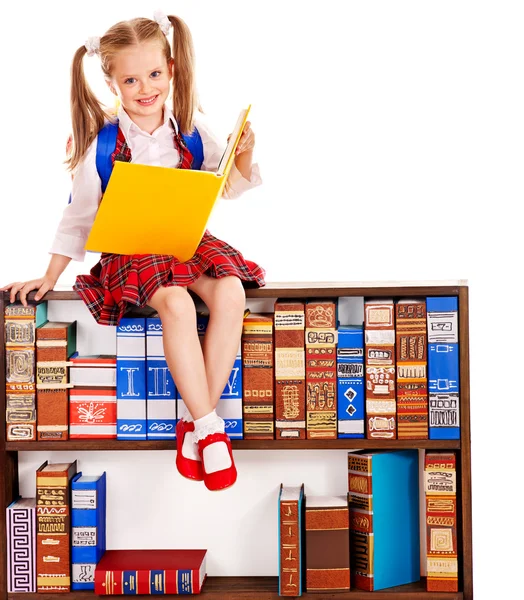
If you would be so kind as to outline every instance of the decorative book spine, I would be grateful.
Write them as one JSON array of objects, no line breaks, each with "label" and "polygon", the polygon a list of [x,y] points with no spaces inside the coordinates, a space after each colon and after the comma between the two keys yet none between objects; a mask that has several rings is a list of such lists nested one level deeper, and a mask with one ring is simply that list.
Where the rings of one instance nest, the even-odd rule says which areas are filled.
[{"label": "decorative book spine", "polygon": [[396,402],[395,379],[395,348],[394,307],[393,300],[384,300],[366,300],[364,305],[365,319],[365,360],[366,382],[366,411],[367,439],[383,438],[396,439]]},{"label": "decorative book spine", "polygon": [[372,456],[348,453],[348,479],[350,522],[351,568],[352,580],[355,587],[359,589],[370,591],[374,591],[374,548],[373,525]]},{"label": "decorative book spine", "polygon": [[425,300],[411,300],[405,299],[397,302],[396,307],[396,324],[397,396],[397,435],[399,439],[428,439],[428,402],[427,379],[427,338],[426,305]]},{"label": "decorative book spine", "polygon": [[244,439],[274,439],[274,402],[273,319],[272,315],[252,314],[244,318],[242,344],[243,413],[244,417]]},{"label": "decorative book spine", "polygon": [[457,297],[428,297],[427,303],[428,353],[429,407],[429,439],[460,439],[459,396],[459,350],[458,327],[458,306]]},{"label": "decorative book spine", "polygon": [[454,453],[426,453],[425,458],[426,527],[427,537],[427,591],[434,592],[458,592],[457,526],[456,481],[456,459]]},{"label": "decorative book spine", "polygon": [[167,365],[163,344],[163,335],[161,319],[149,316],[146,320],[147,373],[147,439],[175,439],[176,435],[175,431],[177,419],[176,387]]},{"label": "decorative book spine", "polygon": [[274,307],[275,382],[275,411],[276,439],[306,439],[305,378],[305,306],[303,302],[277,300]]},{"label": "decorative book spine", "polygon": [[364,408],[365,403],[364,380],[364,354],[363,331],[362,326],[339,326],[337,334],[337,376],[338,434],[338,438],[365,438],[364,428],[365,416]]},{"label": "decorative book spine", "polygon": [[116,337],[117,357],[117,438],[125,440],[143,440],[147,439],[146,404],[146,351],[145,318],[134,318],[130,317],[121,319],[117,329]]},{"label": "decorative book spine", "polygon": [[54,467],[46,462],[37,470],[36,477],[37,506],[36,510],[37,536],[36,554],[37,558],[37,591],[46,593],[65,592],[70,592],[71,551],[70,546],[70,480],[76,472],[76,462],[56,465],[56,470],[48,470]]},{"label": "decorative book spine", "polygon": [[36,326],[47,319],[47,302],[36,305],[29,305],[25,307],[19,304],[10,304],[5,307],[5,315],[6,387],[6,441],[29,441],[36,440],[35,353],[35,334]]},{"label": "decorative book spine", "polygon": [[73,479],[71,483],[72,493],[71,505],[72,565],[72,578],[71,589],[76,590],[88,589],[94,590],[94,576],[96,566],[105,551],[106,545],[106,473],[96,477],[84,476],[80,472]]},{"label": "decorative book spine", "polygon": [[350,550],[348,496],[340,497],[306,497],[305,524],[306,552],[306,592],[311,593],[324,593],[350,591]]},{"label": "decorative book spine", "polygon": [[[69,398],[68,359],[71,353],[76,352],[76,321],[66,323],[54,322],[47,322],[36,329],[37,360],[36,364],[37,378],[36,388],[37,412],[37,434],[38,440],[66,441],[69,437]],[[52,360],[43,360],[47,358]]]},{"label": "decorative book spine", "polygon": [[303,546],[304,542],[302,538],[304,485],[299,488],[286,487],[281,484],[279,499],[279,596],[302,596],[303,562]]},{"label": "decorative book spine", "polygon": [[337,319],[336,312],[336,302],[332,300],[308,300],[305,307],[305,346],[306,390],[306,421],[307,439],[337,439],[337,403],[336,328]]},{"label": "decorative book spine", "polygon": [[6,508],[7,540],[7,593],[27,592],[32,593],[36,592],[36,582],[35,578],[36,566],[36,541],[35,537],[36,517],[36,500],[33,498],[17,499]]}]

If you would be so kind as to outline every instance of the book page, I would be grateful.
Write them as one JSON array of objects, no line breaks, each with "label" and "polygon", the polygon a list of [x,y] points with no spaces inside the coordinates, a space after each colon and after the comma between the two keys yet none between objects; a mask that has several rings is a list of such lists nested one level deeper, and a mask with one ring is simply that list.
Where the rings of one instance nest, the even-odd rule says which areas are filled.
[{"label": "book page", "polygon": [[220,161],[217,170],[217,175],[223,175],[230,159],[235,150],[242,133],[250,108],[241,110],[235,126],[229,138],[228,144]]}]

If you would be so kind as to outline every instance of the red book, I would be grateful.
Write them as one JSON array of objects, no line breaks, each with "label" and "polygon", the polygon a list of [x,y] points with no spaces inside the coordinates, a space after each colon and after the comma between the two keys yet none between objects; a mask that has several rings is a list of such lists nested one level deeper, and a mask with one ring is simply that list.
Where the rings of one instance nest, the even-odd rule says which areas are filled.
[{"label": "red book", "polygon": [[206,556],[207,550],[200,549],[180,550],[107,550],[95,568],[95,594],[101,595],[180,594],[200,594],[206,575]]}]

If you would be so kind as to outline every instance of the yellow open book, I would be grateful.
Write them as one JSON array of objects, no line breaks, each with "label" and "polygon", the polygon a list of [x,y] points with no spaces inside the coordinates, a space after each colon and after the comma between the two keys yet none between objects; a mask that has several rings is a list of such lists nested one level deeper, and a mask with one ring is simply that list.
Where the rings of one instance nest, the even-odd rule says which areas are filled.
[{"label": "yellow open book", "polygon": [[88,239],[85,248],[90,251],[130,255],[135,254],[162,254],[173,255],[183,262],[191,258],[199,245],[215,202],[221,195],[234,160],[234,154],[249,114],[250,106],[241,112],[216,172],[168,168],[115,161],[114,167]]}]

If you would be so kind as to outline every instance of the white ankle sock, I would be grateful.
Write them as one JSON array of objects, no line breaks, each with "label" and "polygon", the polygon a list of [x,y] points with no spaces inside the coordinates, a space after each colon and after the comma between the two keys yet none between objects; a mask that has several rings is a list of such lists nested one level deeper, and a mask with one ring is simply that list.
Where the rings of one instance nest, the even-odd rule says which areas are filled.
[{"label": "white ankle sock", "polygon": [[[232,463],[227,446],[225,442],[216,442],[204,448],[203,455],[203,461],[205,472],[209,474],[229,468]],[[225,429],[224,422],[216,413],[216,411],[213,411],[207,415],[194,421],[195,425],[194,437],[195,441],[201,440],[214,433],[224,433]]]}]

